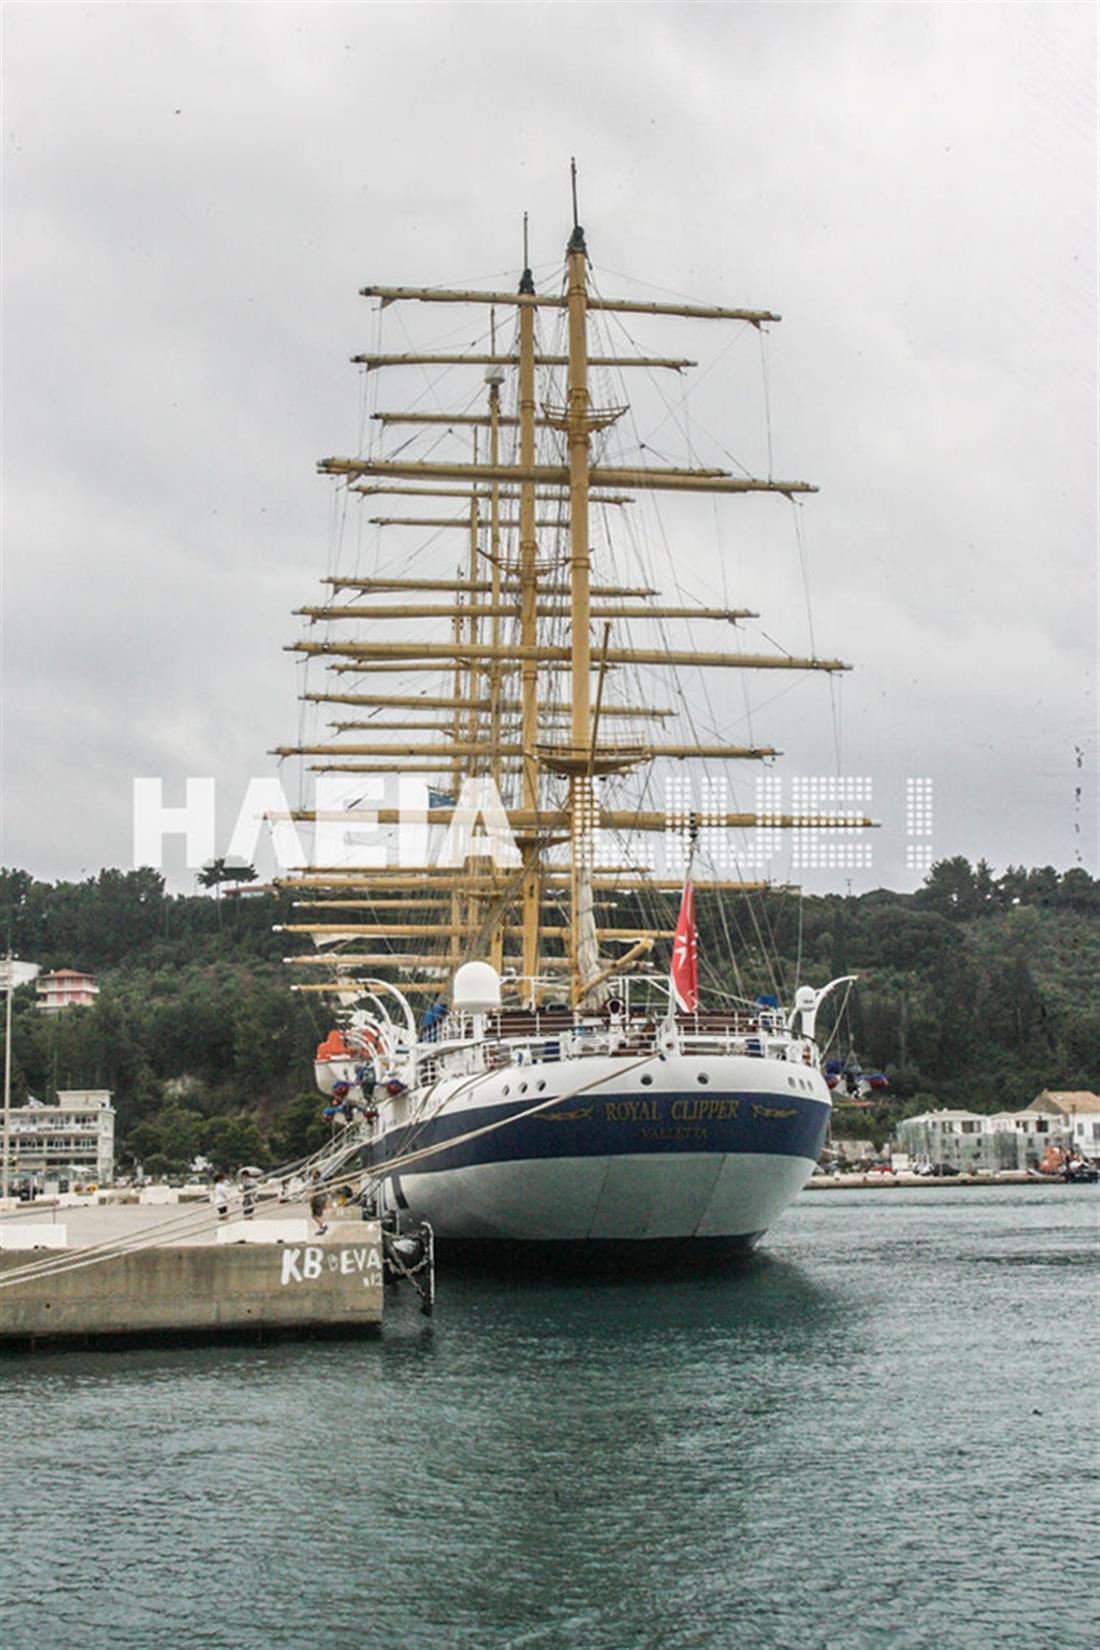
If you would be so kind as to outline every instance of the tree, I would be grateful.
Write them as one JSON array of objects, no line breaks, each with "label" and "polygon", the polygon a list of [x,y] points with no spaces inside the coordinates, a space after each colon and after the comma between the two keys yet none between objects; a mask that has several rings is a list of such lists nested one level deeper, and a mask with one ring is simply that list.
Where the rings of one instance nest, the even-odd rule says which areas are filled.
[{"label": "tree", "polygon": [[276,1163],[281,1165],[298,1161],[321,1148],[329,1138],[331,1130],[323,1119],[320,1095],[299,1094],[284,1107],[270,1136],[271,1151]]},{"label": "tree", "polygon": [[1027,959],[1020,949],[994,969],[991,975],[988,1002],[988,1028],[995,1041],[1018,1054],[1035,1056],[1040,1051],[1038,1045],[1047,1046],[1045,1005]]},{"label": "tree", "polygon": [[995,903],[995,880],[993,876],[993,869],[983,856],[978,862],[974,874],[974,890],[978,910],[989,909]]},{"label": "tree", "polygon": [[995,884],[997,902],[1003,906],[1014,906],[1021,903],[1026,890],[1027,880],[1027,870],[1022,866],[1009,865]]},{"label": "tree", "polygon": [[1062,906],[1081,911],[1095,911],[1100,909],[1100,881],[1095,881],[1082,867],[1074,867],[1064,872],[1061,877],[1057,892],[1056,903]]},{"label": "tree", "polygon": [[253,865],[234,866],[229,864],[225,858],[215,858],[207,863],[198,874],[198,883],[205,888],[213,887],[215,891],[215,899],[218,911],[218,924],[220,929],[221,921],[220,894],[222,884],[232,881],[237,883],[255,881],[257,873]]},{"label": "tree", "polygon": [[1030,904],[1052,904],[1057,898],[1059,890],[1059,875],[1054,867],[1047,866],[1029,870],[1026,880],[1024,896],[1026,902]]},{"label": "tree", "polygon": [[1064,1023],[1060,1039],[1059,1056],[1059,1081],[1074,1086],[1090,1087],[1095,1084],[1100,1073],[1100,1023],[1095,1016],[1086,1012],[1075,1012]]},{"label": "tree", "polygon": [[211,1162],[229,1169],[238,1169],[246,1164],[263,1166],[267,1156],[258,1126],[252,1118],[241,1116],[222,1116],[205,1120],[199,1132],[200,1150]]},{"label": "tree", "polygon": [[917,903],[927,909],[952,917],[966,917],[974,914],[978,907],[978,899],[973,868],[964,856],[955,856],[933,864],[917,897]]},{"label": "tree", "polygon": [[220,888],[223,883],[232,881],[237,883],[254,881],[257,876],[256,867],[250,864],[242,865],[231,865],[223,858],[215,858],[207,863],[198,874],[197,879],[201,886],[208,888],[215,887],[216,897],[220,897]]}]

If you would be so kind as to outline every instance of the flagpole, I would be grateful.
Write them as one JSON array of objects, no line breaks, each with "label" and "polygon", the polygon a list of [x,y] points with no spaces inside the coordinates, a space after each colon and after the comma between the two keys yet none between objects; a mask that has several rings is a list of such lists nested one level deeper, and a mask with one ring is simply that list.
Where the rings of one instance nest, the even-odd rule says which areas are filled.
[{"label": "flagpole", "polygon": [[698,984],[697,933],[695,921],[693,888],[691,878],[699,830],[698,814],[689,815],[689,844],[680,909],[677,922],[670,968],[668,1028],[674,1040],[676,1036],[676,1014],[678,1010],[698,1014]]}]

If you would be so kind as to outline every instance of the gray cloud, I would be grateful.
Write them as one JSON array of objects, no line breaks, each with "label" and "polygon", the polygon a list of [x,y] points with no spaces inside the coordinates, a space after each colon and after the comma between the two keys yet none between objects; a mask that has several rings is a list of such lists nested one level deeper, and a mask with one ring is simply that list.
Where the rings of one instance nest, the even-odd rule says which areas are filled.
[{"label": "gray cloud", "polygon": [[[370,280],[433,284],[515,276],[525,209],[538,263],[557,260],[568,224],[567,157],[581,160],[582,209],[599,284],[614,291],[630,276],[705,300],[775,307],[785,318],[767,342],[775,471],[821,484],[802,510],[817,648],[858,665],[840,691],[843,768],[876,778],[875,871],[855,881],[905,883],[904,778],[929,774],[936,784],[936,852],[1095,868],[1095,18],[1091,7],[821,6],[6,7],[5,249],[6,859],[49,877],[129,860],[131,778],[158,773],[177,802],[187,773],[216,775],[225,840],[247,779],[298,726],[290,608],[312,599],[331,552],[333,510],[312,461],[357,446],[362,392],[346,357],[368,347],[378,322],[356,289]],[[761,628],[793,651],[807,646],[805,604],[789,507],[755,500],[661,516],[684,585],[761,608]],[[646,347],[722,359],[692,405],[699,457],[768,464],[757,339],[647,322],[630,329]],[[838,759],[827,686],[752,683],[753,732],[785,748],[785,773],[829,773]],[[458,313],[430,322],[388,311],[382,324],[394,347],[404,325],[474,337],[483,320]],[[655,401],[638,427],[675,459],[682,440]],[[711,700],[743,709],[741,685],[711,684]]]}]

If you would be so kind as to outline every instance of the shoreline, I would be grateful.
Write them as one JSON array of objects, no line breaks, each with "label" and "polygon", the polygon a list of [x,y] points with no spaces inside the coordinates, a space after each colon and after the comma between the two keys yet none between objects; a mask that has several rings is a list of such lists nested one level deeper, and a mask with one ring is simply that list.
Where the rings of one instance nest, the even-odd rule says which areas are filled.
[{"label": "shoreline", "polygon": [[856,1172],[832,1175],[812,1175],[802,1190],[881,1189],[940,1189],[956,1187],[1034,1186],[1051,1187],[1075,1183],[1065,1181],[1059,1176],[1046,1176],[1019,1170],[944,1176],[924,1176],[909,1172]]}]

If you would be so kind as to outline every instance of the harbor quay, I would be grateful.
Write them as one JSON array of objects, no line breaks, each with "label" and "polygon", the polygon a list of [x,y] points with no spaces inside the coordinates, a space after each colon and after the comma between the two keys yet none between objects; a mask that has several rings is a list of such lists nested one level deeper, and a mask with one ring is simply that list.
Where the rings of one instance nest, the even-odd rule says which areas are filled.
[{"label": "harbor quay", "polygon": [[241,1333],[258,1336],[376,1330],[382,1322],[384,1265],[381,1229],[377,1221],[335,1220],[319,1235],[302,1207],[282,1206],[251,1219],[218,1223],[203,1210],[192,1211],[181,1221],[179,1208],[108,1204],[45,1210],[0,1216],[0,1346],[11,1349],[50,1343],[90,1343],[152,1339],[208,1339]]},{"label": "harbor quay", "polygon": [[829,1174],[816,1172],[806,1184],[805,1191],[899,1188],[923,1189],[970,1187],[1024,1186],[1047,1187],[1063,1183],[1054,1177],[1024,1170],[936,1175],[906,1171],[872,1170]]}]

